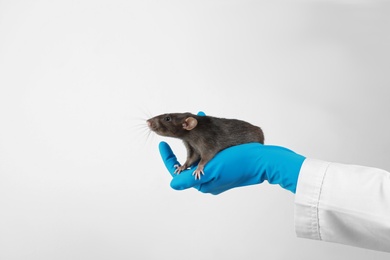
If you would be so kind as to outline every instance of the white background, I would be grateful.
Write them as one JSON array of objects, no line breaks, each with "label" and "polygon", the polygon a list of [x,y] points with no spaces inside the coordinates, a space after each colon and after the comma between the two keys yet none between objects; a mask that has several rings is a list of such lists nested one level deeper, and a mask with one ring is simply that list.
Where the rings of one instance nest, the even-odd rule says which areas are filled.
[{"label": "white background", "polygon": [[[199,193],[194,189],[178,192],[169,187],[170,178],[159,157],[157,145],[163,138],[148,133],[144,120],[153,115],[167,112],[204,111],[209,115],[242,119],[263,127],[267,144],[279,144],[312,158],[377,167],[390,170],[390,102],[390,3],[380,1],[216,1],[121,1],[117,0],[47,1],[14,1],[0,1],[0,260],[39,259],[353,259],[389,259],[389,254],[334,244],[296,238],[294,228],[294,195],[278,187],[265,184],[231,190],[218,196]],[[169,139],[180,160],[184,159],[184,146],[178,141]]]}]

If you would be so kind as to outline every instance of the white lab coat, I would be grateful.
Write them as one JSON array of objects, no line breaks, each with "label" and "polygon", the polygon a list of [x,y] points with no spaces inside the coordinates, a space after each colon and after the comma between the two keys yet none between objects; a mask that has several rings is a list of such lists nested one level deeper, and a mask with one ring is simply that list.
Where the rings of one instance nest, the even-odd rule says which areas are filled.
[{"label": "white lab coat", "polygon": [[326,162],[307,158],[303,164],[299,176],[295,198],[295,227],[297,236],[301,237],[345,244],[370,249],[390,252],[390,173],[380,169],[360,166]]}]

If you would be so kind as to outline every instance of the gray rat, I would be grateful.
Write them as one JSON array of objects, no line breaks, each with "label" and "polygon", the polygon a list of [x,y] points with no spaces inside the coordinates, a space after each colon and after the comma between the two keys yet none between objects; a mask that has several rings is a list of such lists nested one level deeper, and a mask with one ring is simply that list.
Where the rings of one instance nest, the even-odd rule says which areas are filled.
[{"label": "gray rat", "polygon": [[182,140],[187,150],[187,158],[185,162],[182,166],[176,166],[175,173],[179,173],[199,161],[197,168],[194,172],[195,179],[200,179],[201,174],[204,175],[204,167],[217,153],[226,148],[241,144],[253,142],[264,143],[264,135],[262,129],[247,122],[235,119],[220,118],[209,116],[199,116],[189,113],[172,113],[170,114],[164,114],[156,116],[147,120],[148,127],[157,134],[162,136],[178,138]]}]

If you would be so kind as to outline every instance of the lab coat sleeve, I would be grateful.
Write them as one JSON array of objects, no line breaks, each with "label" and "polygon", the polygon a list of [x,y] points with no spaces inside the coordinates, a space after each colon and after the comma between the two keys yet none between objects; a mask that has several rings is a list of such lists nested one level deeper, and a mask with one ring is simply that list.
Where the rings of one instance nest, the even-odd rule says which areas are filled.
[{"label": "lab coat sleeve", "polygon": [[299,176],[295,198],[295,227],[297,236],[300,237],[344,244],[359,247],[382,251],[390,252],[390,173],[380,169],[360,166],[326,162],[307,158],[302,165]]}]

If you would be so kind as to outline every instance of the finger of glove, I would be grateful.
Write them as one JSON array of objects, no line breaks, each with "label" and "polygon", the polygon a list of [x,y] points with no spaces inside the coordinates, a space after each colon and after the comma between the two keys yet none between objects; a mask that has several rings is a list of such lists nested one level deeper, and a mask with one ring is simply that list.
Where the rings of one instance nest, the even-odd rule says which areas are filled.
[{"label": "finger of glove", "polygon": [[185,170],[175,176],[174,177],[171,181],[170,185],[173,189],[178,190],[182,190],[190,188],[196,185],[194,176],[192,175],[193,171],[194,170],[188,169],[190,170]]},{"label": "finger of glove", "polygon": [[208,193],[213,195],[217,195],[227,190],[228,189],[221,188],[217,188],[213,186],[210,187],[210,186],[206,184],[206,186],[204,185],[199,185],[197,189],[201,192],[204,193]]},{"label": "finger of glove", "polygon": [[182,190],[190,188],[195,188],[199,190],[200,190],[201,185],[205,183],[210,182],[213,177],[212,178],[212,173],[208,174],[202,175],[200,179],[195,179],[195,176],[193,175],[194,169],[183,170],[180,174],[176,174],[173,179],[172,179],[170,184],[173,189],[178,190]]},{"label": "finger of glove", "polygon": [[180,164],[177,160],[177,158],[170,147],[166,142],[160,142],[159,147],[160,154],[165,165],[167,169],[173,178],[176,174],[174,173],[176,169],[175,166],[176,165],[180,165]]}]

